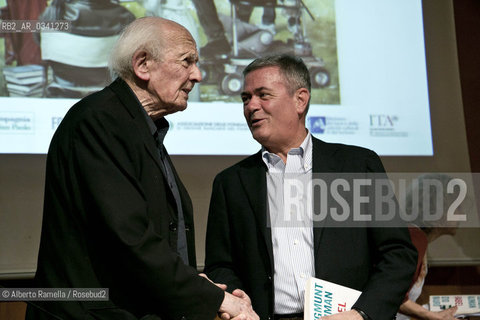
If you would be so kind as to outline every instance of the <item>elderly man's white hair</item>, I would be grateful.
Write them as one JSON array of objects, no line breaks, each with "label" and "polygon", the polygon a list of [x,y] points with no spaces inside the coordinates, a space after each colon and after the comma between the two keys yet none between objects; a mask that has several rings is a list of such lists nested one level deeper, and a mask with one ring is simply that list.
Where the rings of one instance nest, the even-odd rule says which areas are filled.
[{"label": "elderly man's white hair", "polygon": [[173,21],[158,17],[143,17],[135,20],[126,27],[120,35],[111,52],[108,65],[112,78],[120,77],[126,80],[134,80],[134,72],[132,64],[132,59],[136,51],[143,50],[149,54],[155,61],[161,61],[163,53],[168,44],[168,31],[164,29],[172,30],[174,28],[188,32],[183,26]]}]

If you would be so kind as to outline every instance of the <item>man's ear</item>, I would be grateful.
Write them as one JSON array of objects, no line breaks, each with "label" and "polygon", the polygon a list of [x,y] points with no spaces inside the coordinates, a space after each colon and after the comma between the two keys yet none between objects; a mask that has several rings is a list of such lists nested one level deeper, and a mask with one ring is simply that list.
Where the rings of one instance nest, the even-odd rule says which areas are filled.
[{"label": "man's ear", "polygon": [[148,59],[148,55],[145,51],[141,50],[135,52],[132,58],[132,64],[134,72],[137,77],[142,80],[147,81],[150,79],[149,67],[147,63]]},{"label": "man's ear", "polygon": [[300,88],[295,92],[296,102],[296,108],[297,112],[300,116],[303,115],[308,105],[308,103],[310,99],[310,94],[307,88]]}]

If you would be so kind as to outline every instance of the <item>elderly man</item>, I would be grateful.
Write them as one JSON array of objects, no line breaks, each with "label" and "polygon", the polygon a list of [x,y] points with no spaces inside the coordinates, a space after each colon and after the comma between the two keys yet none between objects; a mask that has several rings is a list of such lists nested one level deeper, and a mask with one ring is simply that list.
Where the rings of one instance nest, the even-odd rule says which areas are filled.
[{"label": "elderly man", "polygon": [[288,55],[260,57],[244,69],[244,89],[241,95],[244,107],[244,115],[254,139],[262,145],[261,151],[226,169],[215,178],[209,213],[206,244],[206,273],[212,280],[226,284],[228,290],[243,289],[250,298],[254,309],[262,319],[286,319],[303,318],[305,285],[309,277],[315,277],[359,290],[363,292],[351,310],[321,319],[393,319],[409,286],[416,264],[416,252],[410,241],[407,228],[394,228],[330,226],[317,227],[304,219],[305,224],[286,225],[284,207],[278,202],[285,190],[287,174],[293,174],[302,179],[312,179],[313,173],[329,173],[333,175],[344,173],[384,172],[380,159],[373,151],[358,147],[323,142],[311,136],[305,125],[305,121],[310,99],[310,79],[308,70],[302,60]]},{"label": "elderly man", "polygon": [[120,36],[111,56],[111,70],[119,77],[103,90],[84,98],[70,109],[53,137],[48,154],[42,235],[35,283],[37,287],[64,288],[109,288],[109,299],[105,301],[36,302],[28,308],[27,319],[212,319],[220,312],[225,318],[239,316],[246,319],[258,319],[247,299],[231,295],[196,272],[192,207],[191,201],[172,164],[163,143],[169,125],[163,116],[186,109],[189,92],[202,77],[197,66],[198,55],[195,42],[187,30],[178,24],[165,19],[151,17],[134,20]]}]

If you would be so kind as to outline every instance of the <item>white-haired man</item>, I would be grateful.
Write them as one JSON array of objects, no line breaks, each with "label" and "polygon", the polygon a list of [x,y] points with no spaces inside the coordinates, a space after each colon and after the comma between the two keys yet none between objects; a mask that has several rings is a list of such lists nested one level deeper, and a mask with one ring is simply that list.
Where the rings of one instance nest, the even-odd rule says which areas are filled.
[{"label": "white-haired man", "polygon": [[162,143],[169,125],[163,116],[186,109],[189,93],[195,84],[201,80],[196,44],[189,32],[177,23],[157,17],[136,19],[124,30],[112,52],[110,66],[117,79],[103,90],[81,100],[70,109],[53,137],[48,153],[42,234],[35,285],[39,287],[70,288],[109,288],[109,299],[105,301],[76,301],[36,302],[28,308],[27,319],[211,319],[219,312],[228,317],[239,316],[243,319],[258,319],[247,298],[242,299],[225,292],[218,286],[197,274],[191,201],[174,168]]}]

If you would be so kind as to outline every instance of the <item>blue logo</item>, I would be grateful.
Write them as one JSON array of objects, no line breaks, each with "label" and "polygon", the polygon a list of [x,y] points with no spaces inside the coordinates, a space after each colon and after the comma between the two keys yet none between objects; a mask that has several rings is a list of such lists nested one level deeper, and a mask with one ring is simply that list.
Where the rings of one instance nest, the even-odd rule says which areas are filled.
[{"label": "blue logo", "polygon": [[326,126],[326,118],[324,117],[309,117],[308,119],[308,123],[307,125],[311,133],[320,133],[320,134],[324,133]]}]

